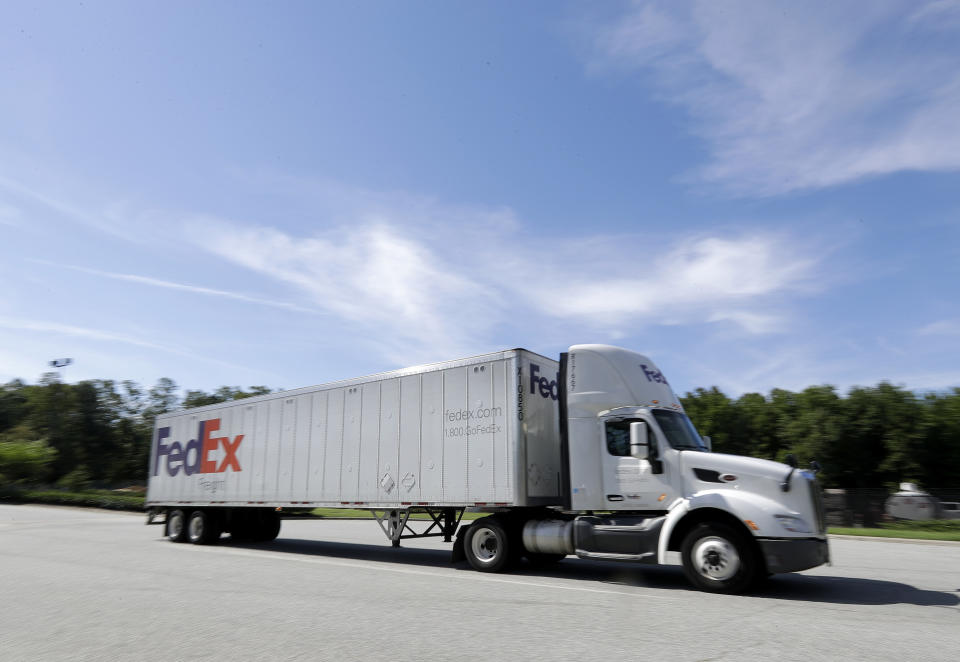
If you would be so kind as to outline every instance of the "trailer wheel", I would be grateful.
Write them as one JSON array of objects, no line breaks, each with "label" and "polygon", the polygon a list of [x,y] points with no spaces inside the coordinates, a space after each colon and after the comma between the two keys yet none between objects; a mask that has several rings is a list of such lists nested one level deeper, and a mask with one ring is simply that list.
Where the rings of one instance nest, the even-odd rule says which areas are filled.
[{"label": "trailer wheel", "polygon": [[760,570],[754,546],[744,536],[728,526],[720,523],[702,523],[692,529],[684,539],[681,550],[684,573],[694,586],[702,590],[720,593],[733,593],[742,591],[753,583]]},{"label": "trailer wheel", "polygon": [[203,510],[196,510],[191,513],[187,529],[188,538],[191,543],[204,545],[216,542],[219,538],[221,533],[218,525],[213,516],[209,513]]},{"label": "trailer wheel", "polygon": [[478,520],[468,527],[466,533],[464,541],[464,552],[469,563],[474,569],[484,572],[503,572],[511,566],[515,557],[514,548],[517,541],[510,538],[507,528],[496,517],[488,516]]},{"label": "trailer wheel", "polygon": [[255,520],[254,533],[252,537],[255,542],[268,542],[276,539],[281,528],[281,520],[279,514],[271,509],[259,512]]},{"label": "trailer wheel", "polygon": [[253,541],[254,537],[254,521],[247,509],[234,509],[228,518],[226,527],[230,534],[232,542],[244,543]]},{"label": "trailer wheel", "polygon": [[173,509],[167,511],[166,526],[166,533],[169,540],[177,543],[186,541],[187,537],[187,528],[186,515],[182,509]]}]

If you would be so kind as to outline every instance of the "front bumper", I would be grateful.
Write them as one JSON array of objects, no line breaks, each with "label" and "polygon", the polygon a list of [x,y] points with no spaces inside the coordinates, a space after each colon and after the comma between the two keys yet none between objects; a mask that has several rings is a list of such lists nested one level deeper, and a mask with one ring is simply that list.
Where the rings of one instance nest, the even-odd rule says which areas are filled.
[{"label": "front bumper", "polygon": [[769,573],[781,573],[798,571],[818,566],[830,562],[828,540],[818,538],[809,538],[803,539],[796,538],[792,539],[757,539]]}]

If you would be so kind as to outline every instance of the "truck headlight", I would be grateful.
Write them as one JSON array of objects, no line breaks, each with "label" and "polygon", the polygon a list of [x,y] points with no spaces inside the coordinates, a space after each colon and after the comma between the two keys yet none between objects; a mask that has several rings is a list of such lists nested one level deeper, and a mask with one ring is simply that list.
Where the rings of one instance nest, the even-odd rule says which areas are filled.
[{"label": "truck headlight", "polygon": [[812,531],[806,521],[799,517],[790,515],[775,515],[775,517],[784,528],[788,531],[798,533],[811,533]]}]

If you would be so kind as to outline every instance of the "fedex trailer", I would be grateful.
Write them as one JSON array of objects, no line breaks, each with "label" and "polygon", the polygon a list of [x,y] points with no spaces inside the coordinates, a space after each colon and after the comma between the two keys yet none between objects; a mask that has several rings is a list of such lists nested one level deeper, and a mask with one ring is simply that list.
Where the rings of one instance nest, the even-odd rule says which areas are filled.
[{"label": "fedex trailer", "polygon": [[[236,540],[275,540],[282,525],[278,509],[325,507],[370,509],[394,547],[405,538],[439,536],[454,544],[453,555],[480,571],[502,572],[521,562],[548,564],[568,556],[645,563],[666,563],[668,552],[680,552],[684,571],[695,587],[716,592],[741,591],[768,574],[806,569],[830,561],[822,504],[814,473],[772,461],[711,453],[708,440],[699,436],[662,372],[646,355],[603,345],[575,345],[556,361],[521,348],[166,414],[156,419],[147,497],[150,519],[163,512],[166,536],[174,542],[213,543],[225,532]],[[488,514],[460,527],[466,509]],[[427,513],[425,523],[409,519],[413,513]]]}]

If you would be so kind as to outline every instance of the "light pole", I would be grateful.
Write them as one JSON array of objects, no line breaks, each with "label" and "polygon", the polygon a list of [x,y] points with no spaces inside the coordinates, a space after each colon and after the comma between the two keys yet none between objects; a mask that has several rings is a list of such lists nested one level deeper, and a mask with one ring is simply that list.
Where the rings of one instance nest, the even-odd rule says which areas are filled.
[{"label": "light pole", "polygon": [[61,382],[63,382],[63,371],[62,369],[68,366],[73,362],[72,358],[65,358],[61,359],[56,359],[49,362],[49,366],[56,368]]}]

